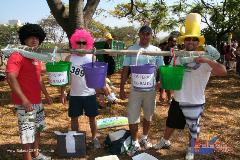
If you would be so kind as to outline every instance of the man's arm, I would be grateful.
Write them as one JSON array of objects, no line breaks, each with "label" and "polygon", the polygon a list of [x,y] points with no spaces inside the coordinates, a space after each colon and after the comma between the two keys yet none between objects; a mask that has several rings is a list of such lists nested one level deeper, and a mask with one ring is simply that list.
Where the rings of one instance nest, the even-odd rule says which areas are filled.
[{"label": "man's arm", "polygon": [[41,77],[40,82],[41,90],[45,96],[46,100],[47,100],[48,104],[52,104],[53,103],[52,99],[49,95],[47,91],[43,80],[42,79]]},{"label": "man's arm", "polygon": [[[67,98],[66,100],[67,93],[65,93],[66,87],[66,85],[62,86],[60,88],[60,93],[61,95],[60,100],[62,104],[66,104],[66,102]],[[69,63],[70,59],[70,55],[68,55],[65,59],[65,61],[68,61]],[[96,59],[96,57],[93,58]]]},{"label": "man's arm", "polygon": [[121,99],[125,99],[126,97],[125,91],[124,87],[126,82],[127,81],[129,76],[129,73],[130,69],[129,71],[129,66],[124,66],[121,73],[121,77],[120,90],[120,97]]},{"label": "man's arm", "polygon": [[212,70],[212,72],[214,75],[221,76],[226,76],[227,74],[227,72],[225,66],[217,62],[210,60],[209,59],[207,63],[211,66]]},{"label": "man's arm", "polygon": [[208,63],[208,65],[212,68],[212,72],[214,75],[221,76],[226,76],[227,74],[227,72],[225,66],[219,63],[209,59],[207,58],[199,57],[194,59],[196,63]]},{"label": "man's arm", "polygon": [[29,112],[33,110],[32,105],[25,95],[22,91],[22,90],[18,82],[17,78],[18,74],[14,72],[10,72],[12,73],[7,73],[7,81],[10,87],[15,94],[20,98],[25,109],[25,111]]}]

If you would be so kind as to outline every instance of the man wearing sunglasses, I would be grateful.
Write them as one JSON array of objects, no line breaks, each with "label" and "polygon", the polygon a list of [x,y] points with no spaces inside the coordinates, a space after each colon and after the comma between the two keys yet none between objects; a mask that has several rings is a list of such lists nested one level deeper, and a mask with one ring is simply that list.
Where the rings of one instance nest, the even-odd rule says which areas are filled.
[{"label": "man wearing sunglasses", "polygon": [[[184,129],[185,125],[189,128],[189,145],[187,148],[187,153],[185,158],[188,160],[194,160],[194,146],[191,145],[191,142],[195,142],[199,134],[200,129],[199,124],[200,118],[203,111],[204,110],[205,98],[204,92],[211,73],[220,76],[224,76],[227,74],[226,69],[223,65],[207,58],[199,56],[193,60],[193,62],[186,64],[189,70],[184,73],[183,81],[181,90],[174,91],[174,97],[172,101],[168,112],[168,116],[166,122],[166,128],[164,134],[159,143],[154,146],[155,149],[169,148],[171,144],[169,140],[175,129]],[[198,47],[203,45],[205,41],[204,37],[200,35],[200,26],[201,16],[196,13],[190,13],[186,19],[186,31],[184,35],[179,37],[178,40],[179,43],[184,43],[185,51],[197,51]],[[207,52],[214,52],[216,49],[210,46],[206,46]],[[177,63],[180,64],[179,58],[177,58]]]},{"label": "man wearing sunglasses", "polygon": [[[81,127],[80,126],[84,124],[79,120],[81,116],[85,114],[88,118],[92,136],[92,143],[94,148],[97,149],[102,148],[97,137],[97,127],[96,118],[99,114],[98,109],[96,98],[96,93],[95,89],[88,87],[86,83],[84,70],[83,69],[83,65],[92,62],[93,59],[95,59],[94,55],[82,53],[83,54],[75,54],[73,53],[66,57],[66,61],[71,62],[71,67],[70,72],[71,78],[70,87],[68,115],[71,119],[71,127],[72,131],[79,131]],[[82,28],[75,30],[70,39],[71,47],[74,49],[79,49],[92,50],[94,41],[90,32]],[[61,86],[61,100],[62,104],[66,104],[66,93],[65,95],[66,86]]]}]

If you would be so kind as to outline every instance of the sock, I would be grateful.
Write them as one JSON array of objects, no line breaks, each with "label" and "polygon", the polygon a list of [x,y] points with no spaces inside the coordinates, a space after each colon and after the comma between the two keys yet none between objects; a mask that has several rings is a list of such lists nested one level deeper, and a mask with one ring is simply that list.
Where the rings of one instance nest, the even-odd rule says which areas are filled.
[{"label": "sock", "polygon": [[148,135],[142,135],[142,139],[147,139],[148,137]]},{"label": "sock", "polygon": [[171,141],[167,140],[163,137],[162,138],[160,141],[162,140],[163,142],[169,144],[170,142]]},{"label": "sock", "polygon": [[134,141],[135,140],[132,140],[132,144],[135,145],[139,145],[139,144],[138,140]]},{"label": "sock", "polygon": [[107,96],[108,100],[113,101],[115,101],[117,99],[114,93],[111,93]]},{"label": "sock", "polygon": [[111,95],[110,93],[111,97],[115,98],[116,100],[116,96],[115,93],[111,93]]}]

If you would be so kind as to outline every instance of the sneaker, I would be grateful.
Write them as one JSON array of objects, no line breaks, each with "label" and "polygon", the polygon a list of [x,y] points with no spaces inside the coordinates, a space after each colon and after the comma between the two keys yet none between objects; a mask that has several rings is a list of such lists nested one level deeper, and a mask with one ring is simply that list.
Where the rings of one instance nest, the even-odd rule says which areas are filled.
[{"label": "sneaker", "polygon": [[194,154],[192,150],[192,147],[189,147],[188,146],[187,151],[185,159],[188,160],[194,160]]},{"label": "sneaker", "polygon": [[168,101],[169,106],[170,105],[172,101],[172,99],[171,99],[169,100]]},{"label": "sneaker", "polygon": [[152,148],[152,144],[147,140],[149,139],[141,139],[140,142],[141,145],[146,149]]},{"label": "sneaker", "polygon": [[46,156],[41,153],[38,153],[40,154],[36,157],[33,157],[32,160],[51,160],[51,157]]},{"label": "sneaker", "polygon": [[137,152],[141,150],[140,144],[138,143],[136,144],[133,145],[133,143],[129,148],[127,152],[128,155],[130,156],[134,156]]},{"label": "sneaker", "polygon": [[92,140],[93,145],[95,149],[97,149],[101,148],[101,145],[98,139],[96,138]]},{"label": "sneaker", "polygon": [[170,148],[171,144],[172,143],[168,140],[166,140],[162,137],[159,143],[158,143],[153,146],[155,150],[156,149],[166,149]]},{"label": "sneaker", "polygon": [[108,95],[107,98],[109,102],[113,103],[117,101],[118,99],[114,93],[112,93]]}]

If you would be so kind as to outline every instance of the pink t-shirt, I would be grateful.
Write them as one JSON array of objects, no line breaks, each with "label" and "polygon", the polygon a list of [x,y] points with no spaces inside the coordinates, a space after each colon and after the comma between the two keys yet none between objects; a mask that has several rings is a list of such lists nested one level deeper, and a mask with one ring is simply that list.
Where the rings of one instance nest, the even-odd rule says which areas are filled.
[{"label": "pink t-shirt", "polygon": [[[19,53],[15,52],[10,55],[10,56],[7,63],[6,70],[7,73],[12,73],[14,72],[18,74],[17,79],[21,88],[21,89],[24,94],[32,104],[36,104],[41,103],[41,92],[40,77],[42,65],[41,61],[29,59],[24,57]],[[21,106],[22,102],[18,96],[14,93],[12,93],[12,99],[14,104],[20,104]]]}]

